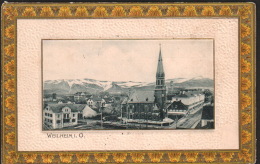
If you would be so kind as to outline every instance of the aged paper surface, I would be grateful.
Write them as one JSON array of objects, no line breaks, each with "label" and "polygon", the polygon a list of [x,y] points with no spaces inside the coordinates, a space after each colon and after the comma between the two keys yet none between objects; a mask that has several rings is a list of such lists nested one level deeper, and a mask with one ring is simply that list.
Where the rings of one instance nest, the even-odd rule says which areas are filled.
[{"label": "aged paper surface", "polygon": [[[176,150],[229,149],[239,149],[238,103],[238,19],[110,19],[82,20],[39,20],[17,20],[17,39],[18,95],[18,151],[36,151],[81,150],[85,151],[98,150]],[[150,130],[140,131],[136,130],[86,131],[78,131],[46,132],[42,131],[42,108],[41,50],[41,39],[119,39],[121,38],[126,39],[141,38],[145,39],[172,38],[213,38],[215,42],[215,130],[184,130],[162,131]],[[51,133],[60,136],[60,134],[76,135],[78,138],[68,137],[56,138],[47,136]]]}]

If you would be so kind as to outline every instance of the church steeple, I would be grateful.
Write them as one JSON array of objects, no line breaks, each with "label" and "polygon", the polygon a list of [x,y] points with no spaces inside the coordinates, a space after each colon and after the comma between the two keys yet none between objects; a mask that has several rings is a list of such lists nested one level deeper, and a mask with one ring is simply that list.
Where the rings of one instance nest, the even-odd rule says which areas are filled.
[{"label": "church steeple", "polygon": [[165,76],[164,71],[162,60],[161,47],[160,45],[160,47],[159,56],[157,68],[156,77],[164,77]]},{"label": "church steeple", "polygon": [[166,95],[165,77],[165,75],[163,67],[163,63],[161,50],[161,46],[160,44],[159,56],[157,68],[156,77],[156,83],[154,97],[155,95],[155,103],[158,107],[160,111],[160,116],[162,120],[164,117],[164,113],[163,111],[165,107]]},{"label": "church steeple", "polygon": [[159,55],[157,67],[156,78],[156,87],[157,89],[161,88],[160,89],[164,88],[165,84],[165,75],[163,65],[163,63],[161,49],[161,44],[160,46]]}]

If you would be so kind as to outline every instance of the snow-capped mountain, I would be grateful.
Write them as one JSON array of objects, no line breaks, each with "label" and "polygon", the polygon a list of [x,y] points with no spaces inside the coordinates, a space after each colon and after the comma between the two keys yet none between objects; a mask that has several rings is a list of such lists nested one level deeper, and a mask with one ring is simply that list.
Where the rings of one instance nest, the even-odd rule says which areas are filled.
[{"label": "snow-capped mountain", "polygon": [[[44,93],[50,93],[69,94],[73,94],[77,92],[84,92],[95,93],[103,91],[112,92],[122,92],[126,91],[127,92],[130,88],[135,89],[145,90],[146,89],[153,90],[155,85],[155,82],[147,83],[149,82],[145,82],[123,81],[116,82],[112,81],[103,81],[84,78],[86,79],[68,79],[54,80],[50,80],[44,81]],[[166,82],[166,86],[169,87],[172,80],[174,87],[206,87],[213,88],[214,84],[214,82],[212,79],[200,77],[194,77],[196,78],[191,78],[189,79],[185,78],[181,78],[167,79]]]}]

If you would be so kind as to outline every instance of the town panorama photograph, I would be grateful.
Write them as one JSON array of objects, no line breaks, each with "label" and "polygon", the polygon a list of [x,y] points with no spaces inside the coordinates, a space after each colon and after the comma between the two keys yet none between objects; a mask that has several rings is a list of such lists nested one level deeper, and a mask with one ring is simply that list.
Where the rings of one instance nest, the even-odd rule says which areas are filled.
[{"label": "town panorama photograph", "polygon": [[115,130],[119,129],[138,130],[159,130],[214,129],[215,122],[214,97],[214,39],[136,39],[114,40],[108,39],[106,40],[42,40],[42,130]]}]

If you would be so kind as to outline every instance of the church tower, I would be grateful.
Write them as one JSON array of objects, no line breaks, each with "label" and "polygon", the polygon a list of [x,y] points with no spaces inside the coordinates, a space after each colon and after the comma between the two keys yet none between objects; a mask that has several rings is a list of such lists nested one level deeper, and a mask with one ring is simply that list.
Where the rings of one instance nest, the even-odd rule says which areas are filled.
[{"label": "church tower", "polygon": [[162,120],[163,118],[163,109],[165,108],[166,94],[165,77],[165,73],[164,73],[162,57],[161,50],[161,45],[160,47],[159,56],[157,68],[156,77],[156,85],[154,94],[155,98],[155,103],[158,107],[160,111],[161,115]]}]

